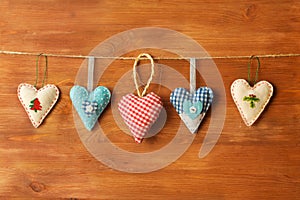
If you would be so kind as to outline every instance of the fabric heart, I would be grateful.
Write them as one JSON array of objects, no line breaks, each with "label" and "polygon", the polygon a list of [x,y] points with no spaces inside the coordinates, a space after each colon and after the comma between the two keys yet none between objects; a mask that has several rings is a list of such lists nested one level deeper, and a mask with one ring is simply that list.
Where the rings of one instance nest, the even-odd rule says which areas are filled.
[{"label": "fabric heart", "polygon": [[247,126],[251,126],[258,118],[268,103],[270,99],[273,94],[273,87],[269,82],[265,81],[261,81],[255,84],[254,87],[251,87],[246,80],[242,79],[237,79],[232,83],[231,88],[231,94],[236,105],[241,115],[243,120]]},{"label": "fabric heart", "polygon": [[177,88],[171,93],[170,98],[170,102],[172,103],[180,117],[183,121],[191,133],[196,133],[200,124],[209,108],[212,102],[213,98],[213,92],[210,88],[206,87],[201,87],[194,92],[194,94],[190,94],[185,88]]},{"label": "fabric heart", "polygon": [[70,97],[74,106],[82,121],[87,130],[91,131],[93,128],[99,117],[103,111],[109,103],[111,95],[110,91],[105,87],[101,86],[98,86],[94,91],[90,92],[87,91],[85,87],[79,86],[73,86],[70,91]]},{"label": "fabric heart", "polygon": [[129,128],[136,142],[140,143],[147,133],[153,124],[157,119],[163,106],[162,105],[161,98],[157,95],[152,92],[143,97],[138,97],[133,94],[128,94],[122,97],[118,105],[118,108],[123,119],[126,124]]},{"label": "fabric heart", "polygon": [[21,83],[18,87],[18,97],[20,101],[28,115],[34,127],[37,128],[48,114],[57,101],[59,96],[59,91],[58,89],[55,85],[49,84],[43,87],[38,90],[32,85],[24,83]]}]

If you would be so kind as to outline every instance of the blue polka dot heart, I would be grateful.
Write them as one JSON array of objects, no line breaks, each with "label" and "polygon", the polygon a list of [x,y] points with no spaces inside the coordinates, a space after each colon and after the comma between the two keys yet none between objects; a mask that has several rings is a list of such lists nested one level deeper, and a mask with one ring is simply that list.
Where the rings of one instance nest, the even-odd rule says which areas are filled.
[{"label": "blue polka dot heart", "polygon": [[111,95],[110,91],[105,87],[103,86],[98,86],[94,91],[90,92],[87,91],[85,87],[79,86],[73,86],[70,91],[70,97],[74,106],[82,121],[87,130],[91,131],[98,120],[99,117],[105,108],[106,108],[110,101]]},{"label": "blue polka dot heart", "polygon": [[180,117],[190,131],[192,133],[196,133],[200,124],[209,108],[212,102],[213,98],[213,92],[210,88],[206,87],[200,87],[192,94],[184,88],[177,88],[173,91],[172,92],[170,96],[170,102],[172,103]]}]

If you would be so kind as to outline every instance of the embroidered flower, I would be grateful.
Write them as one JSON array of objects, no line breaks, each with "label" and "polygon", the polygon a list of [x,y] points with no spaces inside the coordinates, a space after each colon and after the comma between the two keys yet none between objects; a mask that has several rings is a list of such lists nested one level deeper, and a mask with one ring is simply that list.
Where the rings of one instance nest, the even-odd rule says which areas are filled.
[{"label": "embroidered flower", "polygon": [[30,109],[35,111],[36,113],[38,110],[42,110],[42,107],[40,102],[38,98],[36,98],[31,101],[30,102],[30,106],[29,104]]},{"label": "embroidered flower", "polygon": [[243,101],[251,102],[250,103],[250,107],[253,108],[255,107],[255,102],[257,102],[261,100],[255,96],[257,95],[251,94],[250,93],[248,97],[246,96],[244,96]]},{"label": "embroidered flower", "polygon": [[86,100],[82,102],[82,108],[87,116],[90,117],[91,115],[96,113],[98,106],[97,102],[95,101],[91,102],[87,100]]}]

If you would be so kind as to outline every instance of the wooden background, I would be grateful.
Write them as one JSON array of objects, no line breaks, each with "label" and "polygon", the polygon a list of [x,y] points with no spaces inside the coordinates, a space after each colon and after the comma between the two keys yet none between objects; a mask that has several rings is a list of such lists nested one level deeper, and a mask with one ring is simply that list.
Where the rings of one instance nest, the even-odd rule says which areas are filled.
[{"label": "wooden background", "polygon": [[[275,85],[275,95],[266,110],[256,124],[252,127],[245,127],[230,96],[229,86],[236,78],[246,78],[247,73],[246,69],[247,59],[219,59],[215,60],[224,81],[227,95],[227,109],[225,125],[219,141],[211,153],[202,160],[197,157],[209,123],[210,113],[207,117],[193,143],[180,159],[163,169],[148,174],[132,174],[116,171],[105,166],[90,155],[81,142],[74,125],[69,90],[73,85],[78,70],[83,60],[66,58],[49,57],[48,83],[56,84],[62,93],[59,102],[40,128],[34,129],[16,96],[17,85],[22,82],[34,84],[35,56],[5,55],[1,54],[0,59],[0,199],[6,199],[57,198],[76,199],[296,199],[300,198],[300,125],[299,121],[300,109],[300,69],[300,57],[293,57],[261,59],[262,67],[259,75],[261,80],[266,79]],[[291,53],[300,53],[300,1],[256,0],[252,1],[238,0],[201,1],[197,0],[181,1],[109,1],[85,0],[81,1],[35,0],[0,0],[0,50],[78,55],[86,55],[102,41],[119,32],[140,27],[161,27],[173,29],[189,36],[196,40],[213,56]],[[106,133],[113,143],[127,150],[146,152],[158,149],[172,139],[180,123],[179,118],[168,102],[170,90],[162,89],[159,94],[171,115],[164,132],[159,134],[156,141],[146,140],[140,145],[135,144],[131,138],[114,125],[104,126],[112,123],[111,107],[107,109],[101,120]],[[115,61],[105,73],[102,80],[112,91],[116,81],[126,72],[131,69],[132,61]],[[187,62],[169,61],[159,61],[173,67],[188,78],[188,66]]]}]

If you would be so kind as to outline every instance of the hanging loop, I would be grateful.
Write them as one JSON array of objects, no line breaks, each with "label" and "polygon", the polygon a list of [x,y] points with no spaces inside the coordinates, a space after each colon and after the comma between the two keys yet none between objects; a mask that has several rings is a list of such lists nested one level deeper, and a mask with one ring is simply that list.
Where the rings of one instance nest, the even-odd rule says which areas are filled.
[{"label": "hanging loop", "polygon": [[94,82],[93,77],[94,79],[94,73],[95,57],[93,56],[89,56],[88,59],[88,73],[87,88],[88,91],[91,92],[93,91]]},{"label": "hanging loop", "polygon": [[196,90],[196,58],[190,58],[190,93],[193,94]]},{"label": "hanging loop", "polygon": [[[43,54],[44,53],[41,53],[37,56],[36,61],[36,78],[34,86],[35,88],[37,85],[39,73],[38,72],[39,64],[39,60],[40,58]],[[45,65],[43,78],[42,83],[42,87],[44,86],[46,75],[47,70],[48,66],[48,57],[45,55],[44,55],[45,59]]]},{"label": "hanging loop", "polygon": [[250,58],[248,65],[248,82],[251,83],[251,68],[253,60],[254,59],[258,60],[257,61],[257,66],[255,76],[255,78],[253,82],[253,84],[254,86],[257,81],[258,77],[258,73],[260,66],[260,62],[259,57],[258,57],[254,55],[253,54]]},{"label": "hanging loop", "polygon": [[[144,53],[142,53],[138,55],[138,56],[135,60],[133,67],[133,77],[136,89],[139,97],[143,97],[146,93],[146,92],[149,87],[151,82],[154,75],[154,61],[150,54]],[[141,58],[141,57],[145,57],[150,60],[151,64],[151,73],[146,85],[143,90],[142,93],[140,93],[137,79],[137,75],[136,68]]]}]

